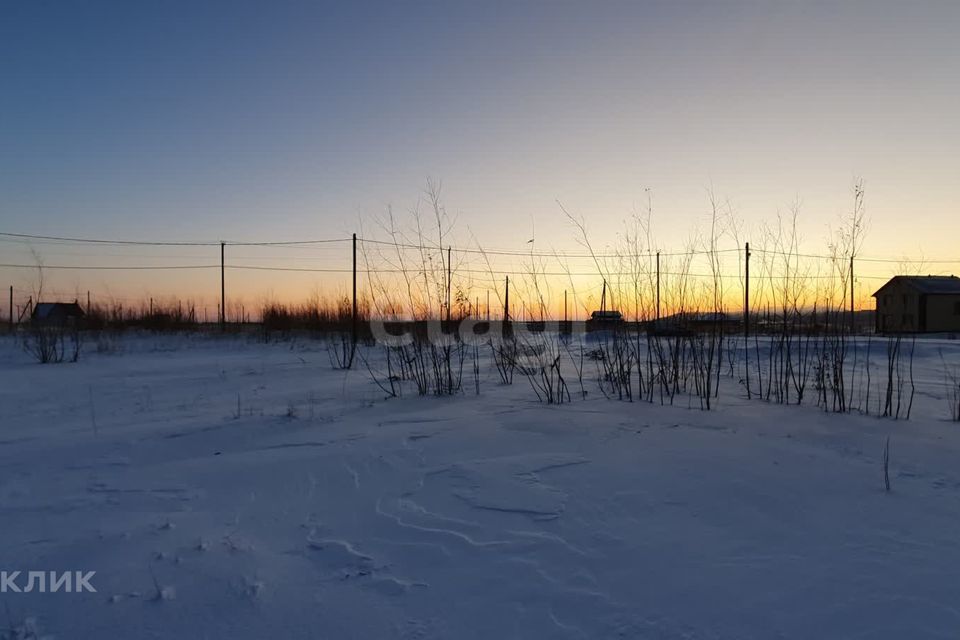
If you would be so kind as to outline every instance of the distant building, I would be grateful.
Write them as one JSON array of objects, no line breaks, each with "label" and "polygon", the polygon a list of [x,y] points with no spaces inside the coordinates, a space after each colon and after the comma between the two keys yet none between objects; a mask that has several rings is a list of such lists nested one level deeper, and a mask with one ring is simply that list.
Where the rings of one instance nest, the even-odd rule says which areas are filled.
[{"label": "distant building", "polygon": [[591,312],[591,320],[600,323],[610,323],[614,324],[622,322],[622,316],[621,312],[614,310],[601,310]]},{"label": "distant building", "polygon": [[960,331],[960,278],[953,276],[895,276],[872,295],[876,300],[875,328],[878,333],[917,332],[953,332]]},{"label": "distant building", "polygon": [[741,325],[739,318],[733,318],[726,313],[718,311],[719,312],[687,312],[679,313],[656,320],[650,321],[648,325],[648,332],[656,335],[671,336],[686,336],[717,331],[728,333],[738,331]]},{"label": "distant building", "polygon": [[613,310],[600,310],[592,312],[590,317],[587,321],[585,327],[588,332],[606,332],[614,330],[623,325],[623,320],[622,315],[619,311]]},{"label": "distant building", "polygon": [[72,326],[78,323],[85,315],[83,310],[78,303],[64,303],[56,302],[54,303],[39,303],[35,305],[31,317],[31,322],[38,325],[59,326]]}]

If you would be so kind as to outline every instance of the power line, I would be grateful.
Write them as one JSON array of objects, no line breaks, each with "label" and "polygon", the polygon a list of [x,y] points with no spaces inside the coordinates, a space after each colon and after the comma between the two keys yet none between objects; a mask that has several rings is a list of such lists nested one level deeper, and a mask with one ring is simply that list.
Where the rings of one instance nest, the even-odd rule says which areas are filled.
[{"label": "power line", "polygon": [[0,236],[23,239],[24,240],[45,240],[62,242],[115,245],[158,246],[219,246],[219,242],[167,241],[169,242],[155,241],[123,240],[116,240],[54,236],[0,232]]},{"label": "power line", "polygon": [[[0,236],[22,240],[35,240],[87,244],[124,245],[143,246],[207,246],[216,247],[220,246],[220,242],[206,241],[157,241],[114,239],[88,238],[57,236],[50,236],[31,234],[0,232]],[[229,246],[289,246],[323,244],[349,241],[349,238],[332,238],[328,239],[299,240],[295,241],[226,241]]]},{"label": "power line", "polygon": [[[613,277],[643,279],[653,278],[653,273],[630,271],[607,271],[599,270],[583,272],[563,271],[545,271],[518,269],[454,269],[455,274],[508,275],[514,275],[534,277]],[[25,269],[111,271],[188,270],[219,269],[220,264],[186,265],[133,265],[127,266],[105,265],[60,265],[1,263],[0,268],[16,268]],[[339,268],[282,267],[236,264],[225,264],[226,269],[262,271],[319,273],[352,273],[352,269]],[[418,275],[436,270],[417,268],[369,268],[356,270],[358,273],[373,274],[413,274]],[[703,278],[740,279],[740,274],[669,272],[661,272],[661,276]],[[857,279],[867,279],[888,280],[887,276],[859,275]],[[836,275],[802,276],[806,279],[836,279]],[[775,279],[779,276],[773,274],[762,276],[767,279]]]},{"label": "power line", "polygon": [[[629,258],[644,257],[651,258],[656,256],[657,252],[624,253],[610,252],[576,253],[560,250],[552,252],[523,251],[519,250],[505,250],[461,247],[453,246],[445,247],[429,244],[424,245],[391,241],[358,238],[357,242],[403,248],[431,251],[441,251],[447,249],[457,253],[522,257],[579,258]],[[739,252],[741,249],[721,249],[713,251],[708,250],[677,252],[660,252],[661,257],[680,256],[707,255],[714,253],[730,253]]]},{"label": "power line", "polygon": [[179,270],[202,269],[219,268],[221,265],[160,265],[146,266],[142,265],[134,266],[77,265],[13,264],[8,263],[6,264],[0,264],[0,268],[20,268],[44,270],[48,269],[53,270],[115,270],[119,271],[130,270]]},{"label": "power line", "polygon": [[[542,276],[605,277],[635,278],[649,281],[654,274],[631,272],[613,272],[595,271],[585,272],[545,271],[468,269],[454,269],[453,274],[514,275],[536,277]],[[283,267],[244,265],[234,265],[226,264],[226,269],[291,272],[352,274],[352,269]],[[421,275],[437,271],[433,269],[397,268],[385,269],[367,268],[357,270],[358,273],[369,274],[408,274]],[[661,276],[685,277],[710,279],[714,278],[731,279],[740,279],[740,274],[725,274],[670,272],[661,272]],[[835,275],[806,276],[805,279],[837,279]],[[856,278],[888,280],[887,276],[869,276],[863,275]]]},{"label": "power line", "polygon": [[[651,258],[657,255],[656,251],[636,252],[575,252],[560,250],[549,252],[500,249],[490,249],[456,246],[442,247],[432,244],[418,244],[357,237],[358,242],[369,244],[426,251],[437,251],[448,249],[461,254],[471,254],[522,257],[599,259],[604,258]],[[48,242],[107,245],[219,247],[220,241],[160,241],[53,236],[6,232],[0,232],[0,240],[6,238],[21,242],[33,240]],[[351,238],[345,237],[282,241],[225,241],[228,246],[264,246],[296,248],[308,246],[350,242]],[[960,259],[924,259],[861,257],[854,256],[855,261],[895,264],[960,264]],[[757,247],[753,251],[763,254],[802,258],[826,260],[849,259],[849,256],[840,256],[806,253],[788,252]],[[729,249],[676,251],[659,251],[660,257],[670,257],[740,253],[739,247]]]},{"label": "power line", "polygon": [[[895,264],[960,264],[960,259],[953,260],[947,259],[916,259],[874,258],[870,257],[852,256],[856,262],[884,263]],[[752,252],[783,256],[813,259],[846,261],[851,258],[847,255],[826,255],[788,252],[757,248],[751,248]]]},{"label": "power line", "polygon": [[[453,246],[443,247],[431,244],[417,244],[361,238],[357,237],[358,242],[401,248],[434,251],[449,249],[458,253],[523,257],[603,258],[619,258],[654,257],[658,253],[653,251],[634,253],[599,252],[587,253],[577,253],[561,250],[551,252],[492,249]],[[220,241],[156,241],[88,238],[0,232],[0,236],[22,240],[37,240],[67,243],[146,246],[194,246],[215,247],[220,246]],[[293,247],[348,242],[352,238],[326,238],[288,241],[224,241],[229,246],[262,246]],[[678,252],[660,252],[661,257],[684,256],[739,252],[739,249],[721,249],[717,250],[697,250]]]},{"label": "power line", "polygon": [[230,246],[292,246],[313,245],[334,243],[349,242],[353,240],[350,238],[331,238],[329,239],[319,239],[295,241],[278,241],[256,242],[232,241],[226,241],[226,244]]}]

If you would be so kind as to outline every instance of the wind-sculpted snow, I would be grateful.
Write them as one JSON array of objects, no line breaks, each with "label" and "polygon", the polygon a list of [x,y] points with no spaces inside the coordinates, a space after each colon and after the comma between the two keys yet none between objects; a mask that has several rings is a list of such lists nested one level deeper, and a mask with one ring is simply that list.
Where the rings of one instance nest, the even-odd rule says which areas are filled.
[{"label": "wind-sculpted snow", "polygon": [[[40,367],[6,343],[0,343],[0,571],[21,571],[20,588],[29,571],[95,571],[94,592],[4,592],[0,638],[353,638],[442,639],[537,638],[949,638],[959,630],[960,428],[943,419],[942,394],[934,385],[919,392],[910,422],[745,400],[736,381],[725,377],[716,412],[610,400],[595,392],[562,406],[541,406],[521,376],[510,386],[499,385],[495,372],[470,391],[451,398],[385,398],[364,370],[334,371],[322,346],[308,341],[265,345],[238,340],[163,339],[153,348],[145,336],[74,364]],[[940,350],[924,348],[916,369],[935,382]],[[890,435],[892,492],[884,491],[881,458]]]}]

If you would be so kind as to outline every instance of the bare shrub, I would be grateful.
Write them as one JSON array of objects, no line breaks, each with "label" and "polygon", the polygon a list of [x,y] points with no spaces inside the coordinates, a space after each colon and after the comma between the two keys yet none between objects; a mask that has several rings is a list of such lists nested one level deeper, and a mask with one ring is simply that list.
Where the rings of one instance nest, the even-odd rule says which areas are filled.
[{"label": "bare shrub", "polygon": [[34,324],[25,335],[23,341],[23,348],[40,364],[59,363],[66,361],[77,362],[80,356],[82,341],[82,335],[79,328],[70,326]]},{"label": "bare shrub", "polygon": [[548,404],[561,404],[572,401],[561,367],[561,355],[558,335],[546,334],[540,326],[541,331],[534,332],[523,329],[519,331],[519,344],[516,370],[527,378],[538,400]]},{"label": "bare shrub", "polygon": [[882,416],[887,417],[899,418],[901,407],[903,387],[903,380],[901,358],[901,336],[897,335],[887,339],[887,357],[885,398]]},{"label": "bare shrub", "polygon": [[948,406],[950,416],[952,421],[960,422],[960,366],[946,362],[942,349],[939,352],[944,376],[945,396]]},{"label": "bare shrub", "polygon": [[492,353],[493,361],[501,383],[505,385],[509,385],[513,383],[514,373],[516,369],[517,359],[517,344],[513,336],[504,336],[501,338],[492,338],[489,343]]}]

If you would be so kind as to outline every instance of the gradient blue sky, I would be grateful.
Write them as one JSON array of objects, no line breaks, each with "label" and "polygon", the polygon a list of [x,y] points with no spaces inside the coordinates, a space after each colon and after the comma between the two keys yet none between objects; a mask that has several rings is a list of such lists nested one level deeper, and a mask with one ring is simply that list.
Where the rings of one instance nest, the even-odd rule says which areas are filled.
[{"label": "gradient blue sky", "polygon": [[960,3],[852,2],[241,2],[31,2],[0,1],[0,231],[109,237],[275,239],[341,235],[392,203],[402,209],[414,203],[429,175],[443,180],[446,204],[458,214],[463,235],[500,247],[520,247],[535,227],[538,244],[571,247],[572,234],[554,201],[586,216],[600,243],[609,239],[650,187],[662,246],[678,246],[706,216],[706,188],[729,200],[750,227],[770,220],[799,196],[804,201],[802,231],[809,242],[820,247],[828,225],[849,208],[854,175],[866,181],[872,254],[951,256],[956,250],[960,156]]}]

